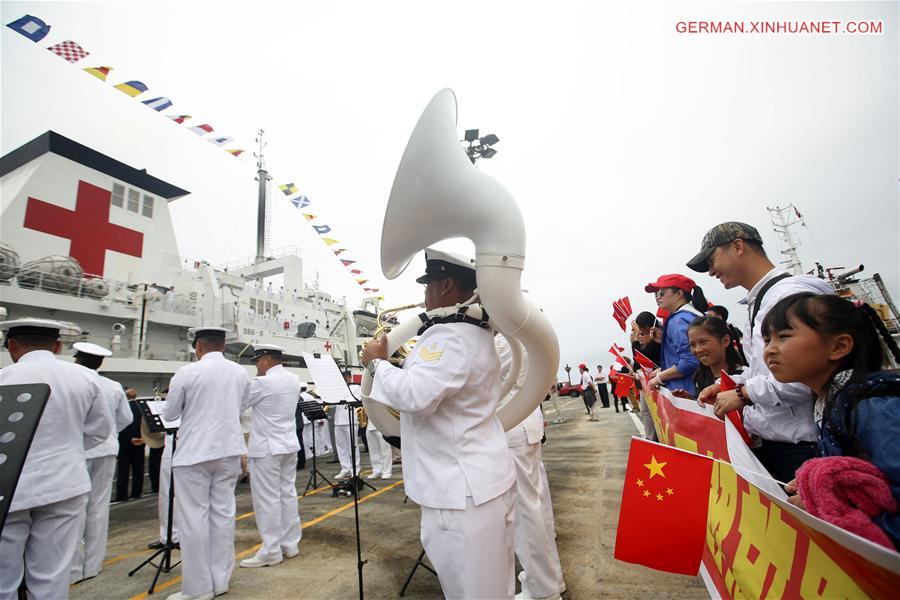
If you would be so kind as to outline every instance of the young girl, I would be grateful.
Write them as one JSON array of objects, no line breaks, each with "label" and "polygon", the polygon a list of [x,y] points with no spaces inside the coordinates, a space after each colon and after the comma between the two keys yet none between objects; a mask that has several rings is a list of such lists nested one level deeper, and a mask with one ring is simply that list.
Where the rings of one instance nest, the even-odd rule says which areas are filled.
[{"label": "young girl", "polygon": [[[810,387],[816,395],[815,417],[819,427],[819,445],[822,456],[848,456],[863,459],[875,465],[888,479],[894,498],[900,500],[900,373],[882,371],[884,357],[881,344],[882,339],[896,361],[900,361],[900,351],[877,314],[868,304],[857,305],[837,296],[803,293],[785,297],[769,311],[762,324],[766,365],[779,382],[800,382]],[[883,514],[874,521],[899,548],[900,544],[900,514]],[[792,481],[786,489],[790,493],[797,490]]]},{"label": "young girl", "polygon": [[708,303],[701,289],[689,278],[682,275],[674,274],[660,276],[657,281],[646,285],[645,291],[654,293],[658,306],[668,312],[663,325],[661,360],[661,369],[656,372],[648,384],[655,388],[664,385],[671,390],[684,389],[692,398],[696,393],[692,377],[699,364],[698,360],[691,354],[687,334],[688,325],[706,310]]},{"label": "young girl", "polygon": [[730,375],[739,374],[742,370],[740,357],[733,343],[727,323],[719,318],[705,316],[696,318],[688,327],[688,336],[691,352],[701,364],[694,373],[693,380],[696,390],[701,390],[717,381],[722,371]]}]

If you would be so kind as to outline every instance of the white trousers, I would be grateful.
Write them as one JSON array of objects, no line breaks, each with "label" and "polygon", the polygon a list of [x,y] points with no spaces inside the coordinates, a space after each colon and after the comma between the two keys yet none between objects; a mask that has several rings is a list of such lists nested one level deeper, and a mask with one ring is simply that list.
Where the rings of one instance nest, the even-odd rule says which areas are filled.
[{"label": "white trousers", "polygon": [[647,402],[645,393],[641,390],[639,403],[640,409],[639,418],[644,427],[645,431],[644,438],[653,441],[657,441],[657,436],[653,419]]},{"label": "white trousers", "polygon": [[174,466],[175,494],[175,518],[180,528],[183,584],[182,591],[187,596],[200,596],[227,589],[234,566],[235,498],[234,491],[240,471],[240,461],[238,455],[185,466]]},{"label": "white trousers", "polygon": [[391,447],[381,434],[377,429],[372,429],[371,426],[366,428],[366,436],[372,470],[374,475],[392,476],[392,458]]},{"label": "white trousers", "polygon": [[515,530],[515,552],[523,568],[524,574],[521,578],[523,591],[526,597],[536,599],[559,596],[559,583],[562,579],[561,568],[554,538],[549,535],[543,503],[543,483],[541,475],[541,443],[534,443],[510,447],[515,466],[517,485],[517,496]]},{"label": "white trousers", "polygon": [[315,436],[315,444],[316,456],[320,456],[331,452],[333,448],[330,432],[326,420],[314,422],[305,423],[302,434],[305,451],[308,458],[313,457],[313,436]]},{"label": "white trousers", "polygon": [[89,494],[82,494],[71,498],[51,504],[18,511],[9,512],[0,537],[0,600],[15,600],[18,596],[17,590],[24,575],[30,596],[35,600],[60,600],[69,598],[69,575],[80,530],[81,516]]},{"label": "white trousers", "polygon": [[290,453],[264,457],[249,457],[249,463],[253,506],[259,532],[262,539],[262,545],[256,555],[259,560],[270,561],[282,558],[283,552],[296,552],[302,535],[301,524],[298,509],[297,491],[295,486],[297,453]]},{"label": "white trousers", "polygon": [[503,599],[512,599],[515,593],[515,560],[513,548],[514,527],[516,503],[516,489],[514,485],[505,493],[476,507],[471,497],[467,497],[467,509],[461,510],[421,507],[421,541],[426,552],[437,573],[445,597],[450,600]]},{"label": "white trousers", "polygon": [[[548,539],[555,541],[551,547],[552,556],[551,559],[558,564],[560,564],[558,549],[555,543],[556,538],[555,523],[549,484],[545,467],[542,461],[540,463],[540,472],[542,483],[542,491],[541,496],[544,519],[547,530]],[[559,590],[561,595],[566,589],[562,572],[560,569]]]},{"label": "white trousers", "polygon": [[85,509],[80,516],[79,535],[71,568],[70,578],[73,583],[88,577],[96,576],[100,571],[105,558],[108,533],[109,509],[113,477],[116,467],[116,455],[87,459],[86,462],[91,481],[92,488],[88,495]]},{"label": "white trousers", "polygon": [[357,474],[359,474],[360,468],[360,453],[356,438],[355,431],[350,431],[356,426],[346,425],[335,425],[335,446],[342,471],[349,473],[352,472],[351,454],[355,446],[355,469]]},{"label": "white trousers", "polygon": [[[167,539],[170,481],[172,465],[171,447],[167,447],[163,453],[160,464],[160,471],[158,493],[158,510],[159,532],[159,540],[164,543]],[[179,542],[180,538],[177,523],[177,517],[173,521],[173,527],[172,538],[173,542]]]}]

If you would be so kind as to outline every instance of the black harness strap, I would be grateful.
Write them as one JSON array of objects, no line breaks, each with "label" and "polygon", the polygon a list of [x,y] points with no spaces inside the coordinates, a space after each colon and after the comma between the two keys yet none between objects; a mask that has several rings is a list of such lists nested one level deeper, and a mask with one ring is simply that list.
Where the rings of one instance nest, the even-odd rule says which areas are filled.
[{"label": "black harness strap", "polygon": [[760,309],[763,298],[770,288],[780,281],[791,276],[789,273],[783,273],[768,281],[760,290],[754,302],[754,303],[750,318],[750,330],[749,335],[751,335],[752,337],[755,326],[755,320]]},{"label": "black harness strap", "polygon": [[455,313],[442,317],[428,317],[427,313],[421,313],[418,315],[423,325],[418,331],[417,335],[421,336],[427,329],[437,324],[442,324],[465,323],[477,326],[481,328],[489,328],[488,322],[490,318],[486,310],[482,306],[482,319],[477,319],[470,316],[466,313],[468,306],[461,306]]}]

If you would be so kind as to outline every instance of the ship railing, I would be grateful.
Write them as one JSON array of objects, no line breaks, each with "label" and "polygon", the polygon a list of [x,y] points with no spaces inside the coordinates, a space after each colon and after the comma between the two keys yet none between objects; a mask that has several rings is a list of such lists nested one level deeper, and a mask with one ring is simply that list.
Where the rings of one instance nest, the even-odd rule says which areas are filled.
[{"label": "ship railing", "polygon": [[[137,285],[98,275],[86,274],[79,276],[50,272],[39,269],[28,269],[18,268],[14,277],[6,281],[24,290],[34,290],[74,297],[96,300],[102,302],[117,302],[125,304],[132,304],[140,301],[140,292]],[[158,291],[154,294],[152,288],[148,293],[148,305],[150,309],[188,315],[196,313],[195,301],[184,295],[178,295],[173,299],[166,298],[163,292]]]},{"label": "ship railing", "polygon": [[[20,268],[16,271],[14,281],[18,288],[30,290],[37,290],[71,296],[89,298],[100,300],[121,290],[134,287],[124,282],[96,275],[86,274],[79,276],[63,273],[55,273],[44,270]],[[14,279],[10,278],[10,284]]]}]

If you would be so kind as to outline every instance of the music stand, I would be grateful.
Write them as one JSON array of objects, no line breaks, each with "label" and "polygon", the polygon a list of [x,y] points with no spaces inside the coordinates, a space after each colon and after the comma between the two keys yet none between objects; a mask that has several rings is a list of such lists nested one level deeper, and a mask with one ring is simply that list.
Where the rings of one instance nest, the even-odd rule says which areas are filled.
[{"label": "music stand", "polygon": [[327,415],[324,411],[322,405],[315,401],[300,401],[298,405],[301,411],[313,426],[312,436],[313,446],[312,467],[309,480],[302,496],[305,496],[310,489],[316,489],[319,485],[316,477],[320,477],[333,488],[334,484],[328,478],[317,469],[316,456],[316,440],[315,422],[321,420],[327,420]]},{"label": "music stand", "polygon": [[354,412],[356,407],[362,406],[361,401],[351,400],[353,401],[345,401],[335,404],[324,403],[327,405],[338,407],[342,405],[346,406],[348,411],[349,429],[351,456],[351,480],[354,490],[358,490],[360,486],[364,486],[368,487],[374,491],[378,491],[375,487],[361,478],[356,469],[356,452],[358,444],[356,438],[356,432],[354,426]]},{"label": "music stand", "polygon": [[[161,572],[168,573],[180,564],[180,560],[172,564],[171,554],[173,550],[180,550],[180,546],[173,541],[174,505],[174,469],[170,469],[168,501],[168,516],[166,540],[162,547],[128,573],[129,578],[145,566],[149,564],[157,568],[147,593],[152,595]],[[168,435],[171,434],[173,457],[177,444],[176,439],[177,427],[172,427],[173,423],[168,423],[168,428],[159,414],[159,403],[152,406],[148,405],[148,399],[137,399],[138,405],[150,431],[154,433],[164,432]],[[158,563],[151,562],[162,553],[162,556]]]},{"label": "music stand", "polygon": [[421,566],[436,576],[438,575],[435,570],[430,566],[425,564],[424,560],[426,553],[423,547],[418,557],[415,564],[407,577],[403,586],[400,591],[399,596],[404,596],[405,592],[411,581],[418,567]]},{"label": "music stand", "polygon": [[2,532],[15,491],[32,441],[51,392],[50,387],[46,384],[15,384],[13,385],[0,385],[0,421],[2,425],[0,432],[0,454],[2,467],[0,479],[0,532]]},{"label": "music stand", "polygon": [[349,427],[351,439],[351,459],[352,491],[354,502],[354,512],[355,528],[359,593],[360,600],[364,600],[363,581],[363,567],[367,561],[363,561],[361,557],[361,546],[359,513],[358,508],[359,484],[360,482],[374,490],[377,489],[359,478],[356,469],[356,445],[355,434],[353,424],[353,412],[356,407],[361,407],[363,402],[355,400],[349,401],[345,400],[337,404],[345,404],[348,411],[348,419],[350,423]]}]

